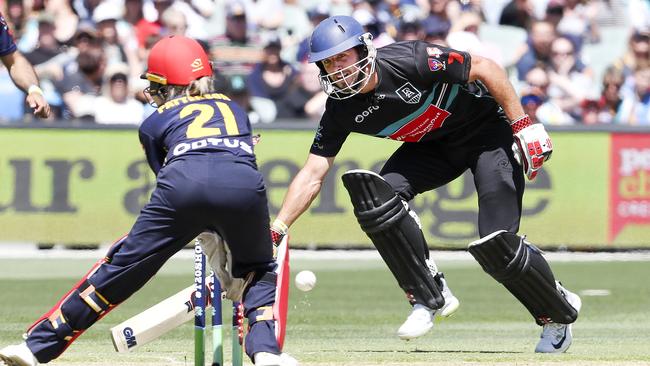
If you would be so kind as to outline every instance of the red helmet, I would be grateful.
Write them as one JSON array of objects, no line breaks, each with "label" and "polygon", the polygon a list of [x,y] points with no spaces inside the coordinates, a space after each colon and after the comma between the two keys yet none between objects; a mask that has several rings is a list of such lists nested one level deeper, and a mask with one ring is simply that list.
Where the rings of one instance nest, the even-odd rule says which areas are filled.
[{"label": "red helmet", "polygon": [[143,77],[149,81],[164,85],[175,85],[184,86],[189,85],[192,81],[203,77],[212,75],[212,69],[207,55],[199,43],[193,39],[182,36],[168,36],[156,42],[150,52],[148,59],[148,65],[147,70]]}]

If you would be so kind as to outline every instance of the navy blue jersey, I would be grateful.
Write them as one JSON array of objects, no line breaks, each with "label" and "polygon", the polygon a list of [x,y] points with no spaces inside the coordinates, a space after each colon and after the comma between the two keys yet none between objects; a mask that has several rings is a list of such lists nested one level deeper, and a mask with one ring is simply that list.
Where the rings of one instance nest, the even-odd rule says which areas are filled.
[{"label": "navy blue jersey", "polygon": [[349,133],[353,132],[405,142],[428,141],[443,138],[452,139],[458,136],[464,138],[477,129],[477,125],[498,116],[499,106],[481,83],[468,83],[471,59],[468,53],[420,41],[408,41],[390,44],[377,50],[376,69],[379,80],[373,91],[341,100],[328,99],[325,112],[322,117],[310,153],[322,156],[333,156],[337,154]]},{"label": "navy blue jersey", "polygon": [[221,153],[233,155],[251,163],[255,166],[255,161],[250,124],[246,112],[228,97],[222,94],[215,93],[193,97],[180,97],[169,101],[162,105],[143,122],[139,130],[139,137],[145,151],[149,165],[156,174],[166,164],[181,156]]},{"label": "navy blue jersey", "polygon": [[0,57],[5,56],[16,51],[16,46],[13,39],[12,33],[1,13],[0,14]]}]

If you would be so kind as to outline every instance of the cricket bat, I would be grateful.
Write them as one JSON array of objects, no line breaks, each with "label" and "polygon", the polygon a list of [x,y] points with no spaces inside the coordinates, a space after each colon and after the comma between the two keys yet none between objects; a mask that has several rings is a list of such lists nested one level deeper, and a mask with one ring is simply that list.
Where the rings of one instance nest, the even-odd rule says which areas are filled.
[{"label": "cricket bat", "polygon": [[[128,352],[133,350],[156,339],[164,334],[189,321],[194,318],[194,314],[195,300],[194,296],[195,290],[195,285],[193,284],[155,305],[110,329],[114,347],[117,352]],[[212,284],[211,275],[206,280],[206,287],[211,288]]]},{"label": "cricket bat", "polygon": [[[189,321],[194,318],[195,297],[194,299],[195,285],[193,284],[159,303],[116,326],[111,329],[111,336],[116,352],[129,352],[160,337],[164,334]],[[290,282],[289,251],[288,236],[285,236],[276,249],[278,267],[276,271],[278,278],[275,301],[273,308],[276,335],[281,350],[283,345],[286,332],[286,328]],[[213,289],[212,280],[213,276],[209,276],[206,280],[206,287]],[[209,303],[207,308],[213,305]]]}]

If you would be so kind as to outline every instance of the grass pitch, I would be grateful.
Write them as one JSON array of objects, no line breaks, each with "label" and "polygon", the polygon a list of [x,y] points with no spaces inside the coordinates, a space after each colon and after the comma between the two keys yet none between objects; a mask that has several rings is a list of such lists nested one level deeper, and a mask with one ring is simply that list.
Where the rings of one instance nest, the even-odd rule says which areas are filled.
[{"label": "grass pitch", "polygon": [[[519,303],[472,261],[438,261],[452,289],[461,302],[460,310],[451,318],[437,321],[430,333],[414,341],[403,342],[394,333],[411,310],[385,265],[380,260],[321,260],[293,259],[292,273],[308,268],[316,273],[318,281],[314,291],[303,293],[292,287],[290,300],[289,323],[285,349],[304,365],[462,365],[510,364],[597,365],[650,365],[650,265],[646,262],[563,262],[551,263],[557,276],[570,290],[582,293],[583,309],[573,329],[574,343],[565,355],[540,355],[533,352],[541,330]],[[53,365],[193,365],[193,327],[190,323],[129,354],[115,354],[109,336],[109,328],[192,283],[191,262],[185,259],[173,259],[150,283],[79,338]],[[0,345],[17,342],[28,325],[50,308],[95,261],[87,259],[0,259]],[[229,332],[225,332],[225,358],[230,361]],[[231,309],[224,304],[224,325],[229,323]]]}]

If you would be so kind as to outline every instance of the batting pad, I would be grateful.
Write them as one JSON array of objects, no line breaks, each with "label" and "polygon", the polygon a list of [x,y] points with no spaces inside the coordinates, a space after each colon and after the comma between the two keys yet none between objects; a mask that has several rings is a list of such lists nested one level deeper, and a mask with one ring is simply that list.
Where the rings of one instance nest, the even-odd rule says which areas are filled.
[{"label": "batting pad", "polygon": [[548,264],[538,249],[516,234],[500,230],[470,244],[468,250],[480,264],[484,271],[506,287],[529,311],[540,325],[551,322],[566,324],[572,323],[577,319],[578,313],[567,301],[558,289],[554,276]]},{"label": "batting pad", "polygon": [[428,247],[421,230],[414,218],[409,215],[405,205],[402,201],[394,192],[391,186],[380,176],[373,172],[362,170],[352,170],[343,174],[342,179],[345,187],[348,191],[354,208],[354,212],[362,229],[369,237],[396,279],[400,287],[405,291],[410,302],[424,305],[432,309],[440,309],[444,304],[444,299],[438,286],[426,264]]}]

